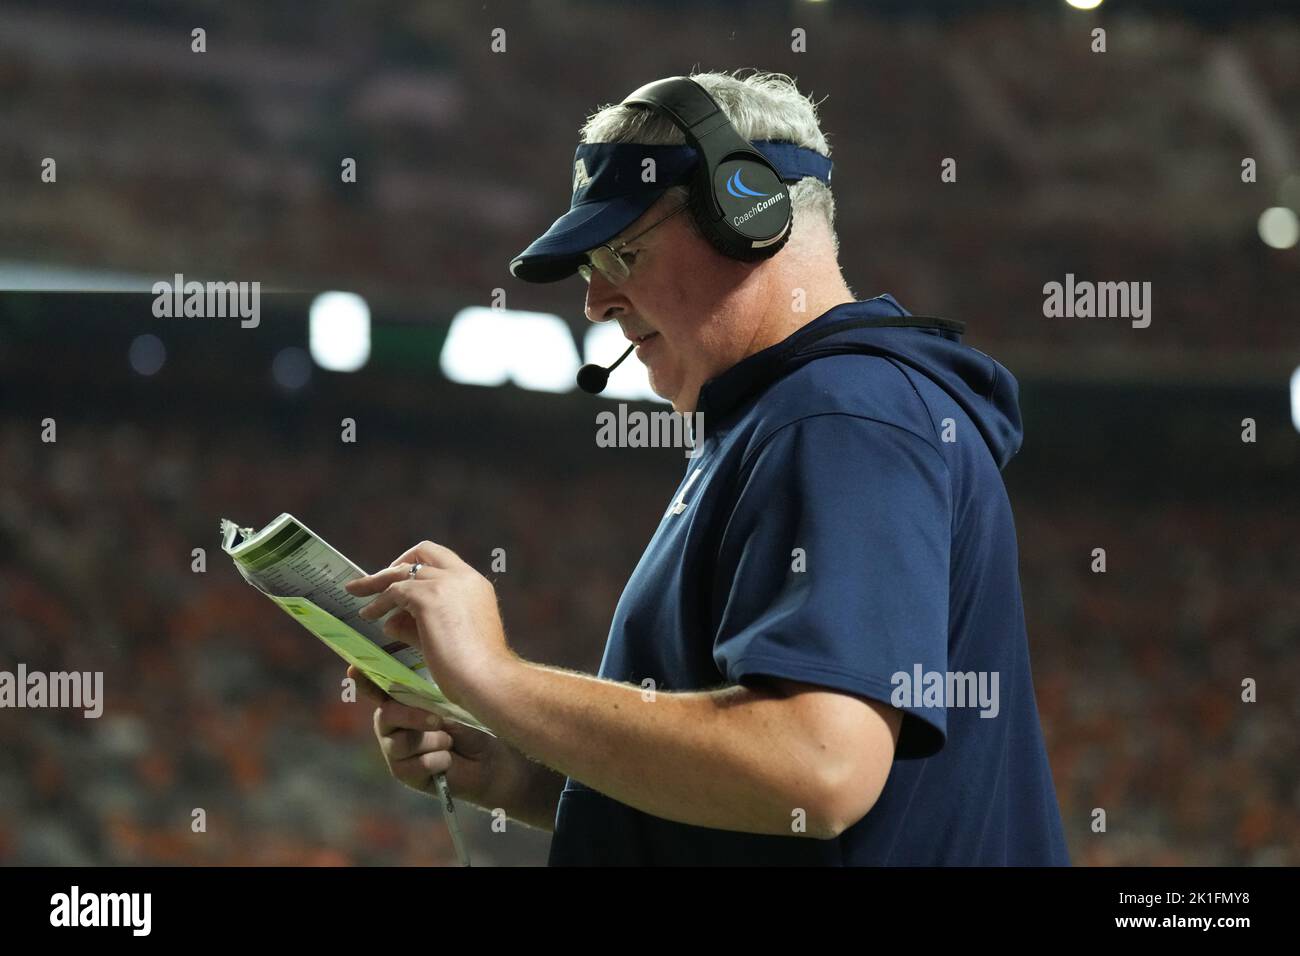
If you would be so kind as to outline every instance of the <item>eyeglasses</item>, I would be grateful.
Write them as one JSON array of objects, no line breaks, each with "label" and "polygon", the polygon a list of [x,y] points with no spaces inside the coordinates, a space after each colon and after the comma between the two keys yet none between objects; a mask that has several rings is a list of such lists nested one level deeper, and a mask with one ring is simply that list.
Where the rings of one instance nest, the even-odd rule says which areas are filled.
[{"label": "eyeglasses", "polygon": [[617,247],[606,244],[597,247],[586,254],[588,261],[578,266],[578,272],[586,282],[590,284],[593,268],[612,284],[618,286],[630,276],[630,267],[619,251],[632,242],[643,237],[652,230],[674,216],[689,204],[682,204],[641,232],[620,242]]}]

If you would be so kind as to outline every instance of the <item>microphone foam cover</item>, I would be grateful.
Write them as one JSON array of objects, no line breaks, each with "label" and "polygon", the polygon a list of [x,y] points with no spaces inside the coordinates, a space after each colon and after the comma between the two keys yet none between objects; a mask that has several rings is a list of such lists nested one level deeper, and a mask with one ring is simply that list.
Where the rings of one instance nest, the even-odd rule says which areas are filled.
[{"label": "microphone foam cover", "polygon": [[609,370],[604,367],[594,364],[588,364],[581,367],[577,374],[577,383],[580,389],[590,394],[598,394],[606,387],[609,376]]}]

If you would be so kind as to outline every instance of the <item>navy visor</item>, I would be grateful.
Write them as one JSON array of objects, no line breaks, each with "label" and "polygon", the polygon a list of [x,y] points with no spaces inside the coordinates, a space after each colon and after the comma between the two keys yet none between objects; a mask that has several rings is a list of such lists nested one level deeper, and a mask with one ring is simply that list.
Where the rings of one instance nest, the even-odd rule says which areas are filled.
[{"label": "navy visor", "polygon": [[[521,280],[540,283],[558,281],[573,274],[585,260],[585,252],[610,241],[645,213],[670,187],[687,183],[699,159],[696,149],[683,145],[652,145],[621,143],[592,143],[579,145],[575,154],[571,208],[510,262],[510,273]],[[751,144],[773,164],[784,182],[794,183],[809,175],[829,185],[833,163],[818,152],[786,142],[757,141]],[[648,169],[653,169],[653,182],[643,181]]]}]

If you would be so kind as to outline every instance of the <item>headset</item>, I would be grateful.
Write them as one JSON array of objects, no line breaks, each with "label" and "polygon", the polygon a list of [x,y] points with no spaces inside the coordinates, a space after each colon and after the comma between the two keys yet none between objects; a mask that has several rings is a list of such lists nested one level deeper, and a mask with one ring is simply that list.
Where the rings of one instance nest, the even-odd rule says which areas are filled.
[{"label": "headset", "polygon": [[789,240],[793,219],[789,191],[773,164],[737,132],[712,95],[694,79],[678,76],[649,82],[624,98],[621,105],[647,107],[667,117],[683,132],[688,146],[695,148],[701,157],[690,182],[690,210],[701,234],[722,254],[741,261],[755,262],[771,257]]},{"label": "headset", "polygon": [[[621,105],[646,107],[667,116],[683,133],[687,143],[701,155],[689,185],[691,213],[702,235],[724,256],[753,263],[773,256],[789,239],[793,222],[789,192],[773,164],[745,139],[740,136],[713,97],[697,81],[681,76],[652,81],[625,97]],[[827,336],[852,327],[912,327],[960,335],[966,330],[963,322],[931,316],[915,316],[863,319],[832,325],[795,341],[786,349],[786,356]],[[587,364],[578,371],[577,384],[582,390],[595,395],[605,388],[610,374],[633,352],[634,343],[610,366]]]}]

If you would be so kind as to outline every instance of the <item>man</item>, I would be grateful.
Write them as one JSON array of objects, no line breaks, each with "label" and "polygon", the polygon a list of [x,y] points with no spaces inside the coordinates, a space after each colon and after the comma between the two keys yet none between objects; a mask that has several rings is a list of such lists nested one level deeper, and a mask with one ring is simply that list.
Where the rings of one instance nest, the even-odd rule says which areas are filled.
[{"label": "man", "polygon": [[1032,688],[1011,512],[999,471],[1021,443],[1016,382],[1004,367],[960,343],[950,324],[914,319],[888,294],[858,303],[839,272],[826,146],[813,105],[785,76],[703,74],[649,86],[588,120],[575,162],[573,207],[511,264],[513,274],[528,281],[550,281],[580,272],[587,281],[586,314],[594,322],[617,321],[646,367],[651,386],[680,412],[704,415],[699,446],[615,612],[598,677],[523,661],[507,647],[492,586],[447,548],[425,541],[349,589],[376,597],[364,614],[388,615],[388,633],[419,645],[444,691],[498,733],[496,740],[376,696],[375,728],[393,775],[422,791],[444,770],[454,795],[554,831],[551,864],[1055,865],[1069,863]]}]

